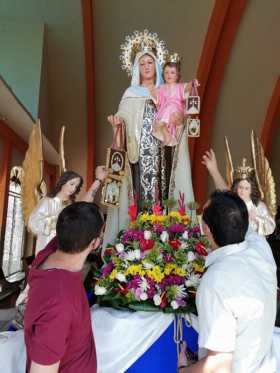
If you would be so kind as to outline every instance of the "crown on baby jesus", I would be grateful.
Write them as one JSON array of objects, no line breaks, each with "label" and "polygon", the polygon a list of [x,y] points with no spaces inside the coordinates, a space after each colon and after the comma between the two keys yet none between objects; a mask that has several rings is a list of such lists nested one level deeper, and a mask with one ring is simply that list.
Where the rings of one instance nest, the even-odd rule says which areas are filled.
[{"label": "crown on baby jesus", "polygon": [[243,164],[239,166],[235,169],[234,174],[235,177],[233,178],[241,179],[245,179],[252,176],[254,173],[254,169],[251,167],[247,165],[247,159],[245,158],[243,158],[242,163]]},{"label": "crown on baby jesus", "polygon": [[169,54],[166,59],[166,63],[175,63],[179,64],[181,62],[181,58],[178,53],[172,53],[174,54]]}]

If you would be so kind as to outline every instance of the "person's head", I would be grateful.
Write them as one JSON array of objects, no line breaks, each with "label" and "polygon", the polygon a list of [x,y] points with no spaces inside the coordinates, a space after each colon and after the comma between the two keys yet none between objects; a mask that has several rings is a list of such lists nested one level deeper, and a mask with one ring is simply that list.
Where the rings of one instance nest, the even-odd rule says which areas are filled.
[{"label": "person's head", "polygon": [[139,63],[140,81],[141,83],[146,80],[156,79],[156,72],[155,61],[153,57],[149,54],[145,54],[139,59]]},{"label": "person's head", "polygon": [[86,250],[91,251],[96,249],[100,245],[101,241],[100,235],[101,235],[104,223],[102,215],[97,205],[93,203],[83,202],[77,202],[68,206],[62,210],[58,217],[56,228],[57,237],[59,250],[65,253],[72,254],[80,253]]},{"label": "person's head", "polygon": [[60,177],[54,189],[50,194],[49,197],[54,197],[58,195],[59,193],[62,194],[65,200],[70,200],[74,202],[77,195],[80,191],[83,184],[83,178],[77,173],[73,171],[65,171]]},{"label": "person's head", "polygon": [[257,182],[254,176],[252,176],[242,179],[235,179],[233,182],[231,189],[234,192],[238,194],[238,196],[244,200],[244,202],[247,202],[251,200],[256,205],[258,205],[261,196],[257,185]]},{"label": "person's head", "polygon": [[249,222],[248,211],[245,203],[236,193],[229,191],[215,191],[211,196],[204,209],[202,219],[203,231],[207,238],[208,238],[213,249],[232,244],[236,244],[244,241],[246,233],[248,229]]},{"label": "person's head", "polygon": [[180,64],[175,62],[166,62],[163,68],[163,76],[164,82],[169,84],[172,83],[176,83],[180,81],[181,74],[180,73]]}]

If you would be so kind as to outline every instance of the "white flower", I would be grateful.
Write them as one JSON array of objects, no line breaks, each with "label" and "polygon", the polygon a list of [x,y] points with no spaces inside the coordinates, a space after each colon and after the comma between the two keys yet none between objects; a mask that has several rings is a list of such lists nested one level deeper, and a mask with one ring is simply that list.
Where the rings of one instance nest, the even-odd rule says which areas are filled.
[{"label": "white flower", "polygon": [[196,259],[196,255],[191,251],[189,251],[187,255],[188,262],[191,262],[195,260]]},{"label": "white flower", "polygon": [[154,303],[157,307],[158,306],[161,304],[161,298],[159,294],[155,294],[153,298]]},{"label": "white flower", "polygon": [[146,279],[147,278],[142,277],[142,281],[141,282],[140,287],[144,292],[148,290],[149,289],[149,285]]},{"label": "white flower", "polygon": [[163,242],[167,242],[169,238],[169,235],[167,231],[163,231],[160,236],[161,241]]},{"label": "white flower", "polygon": [[105,295],[107,291],[108,290],[104,287],[103,286],[95,285],[95,294],[98,295]]},{"label": "white flower", "polygon": [[128,251],[125,255],[125,259],[129,261],[131,261],[140,260],[141,258],[141,251],[138,249],[134,250],[132,250]]},{"label": "white flower", "polygon": [[174,285],[173,288],[175,292],[176,296],[176,298],[179,297],[177,298],[182,298],[186,296],[187,295],[184,285]]},{"label": "white flower", "polygon": [[144,239],[147,240],[151,239],[152,235],[152,233],[150,231],[146,230],[144,232]]},{"label": "white flower", "polygon": [[118,243],[115,247],[116,247],[117,252],[120,253],[124,251],[124,245],[122,243]]},{"label": "white flower", "polygon": [[126,282],[126,277],[123,273],[119,272],[116,274],[116,279],[121,282]]},{"label": "white flower", "polygon": [[154,267],[154,264],[147,262],[143,262],[143,265],[145,269],[150,269]]},{"label": "white flower", "polygon": [[188,277],[186,281],[185,282],[186,287],[193,287],[197,288],[199,284],[200,280],[200,276],[197,274],[191,273]]},{"label": "white flower", "polygon": [[135,255],[134,250],[129,250],[131,251],[126,252],[125,257],[126,260],[130,261],[134,261],[135,259]]},{"label": "white flower", "polygon": [[185,243],[182,243],[180,246],[181,249],[185,249],[189,246]]},{"label": "white flower", "polygon": [[137,250],[134,250],[135,259],[138,260],[140,260],[141,256],[141,252],[140,249],[135,249]]},{"label": "white flower", "polygon": [[171,303],[171,307],[175,310],[179,308],[179,305],[176,300],[173,300]]},{"label": "white flower", "polygon": [[143,302],[144,301],[148,299],[148,297],[147,293],[143,292],[142,294],[141,292],[140,298]]},{"label": "white flower", "polygon": [[183,235],[182,236],[183,239],[187,240],[188,238],[188,231],[184,231]]}]

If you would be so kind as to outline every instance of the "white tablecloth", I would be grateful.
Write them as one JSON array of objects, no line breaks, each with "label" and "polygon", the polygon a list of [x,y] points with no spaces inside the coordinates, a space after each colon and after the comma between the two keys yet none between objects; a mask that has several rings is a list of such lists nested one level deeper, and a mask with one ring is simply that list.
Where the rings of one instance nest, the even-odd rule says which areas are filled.
[{"label": "white tablecloth", "polygon": [[[125,312],[107,308],[94,307],[92,310],[92,322],[97,351],[98,373],[122,373],[132,365],[164,332],[173,321],[173,315],[160,313],[140,312]],[[0,373],[25,373],[25,364],[26,358],[23,331],[0,333]],[[277,355],[278,366],[277,373],[280,373],[280,329],[275,327],[274,338],[274,345]],[[197,321],[195,317],[192,317],[192,325],[197,331]]]}]

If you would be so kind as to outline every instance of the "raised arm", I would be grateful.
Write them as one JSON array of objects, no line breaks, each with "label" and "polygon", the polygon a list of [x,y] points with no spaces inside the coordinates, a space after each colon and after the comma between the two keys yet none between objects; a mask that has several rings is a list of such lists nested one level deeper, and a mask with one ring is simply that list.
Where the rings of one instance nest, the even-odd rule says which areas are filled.
[{"label": "raised arm", "polygon": [[218,166],[215,154],[212,148],[208,151],[206,151],[202,158],[202,164],[204,164],[213,180],[215,185],[215,188],[222,190],[228,190],[229,188],[225,180],[222,176],[218,168]]},{"label": "raised arm", "polygon": [[84,195],[82,199],[83,201],[88,202],[93,202],[96,194],[101,185],[108,175],[108,170],[104,167],[106,166],[98,166],[95,171],[95,179],[91,186],[88,190]]}]

